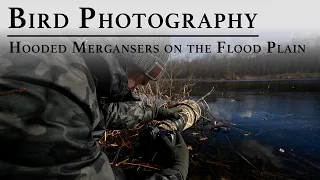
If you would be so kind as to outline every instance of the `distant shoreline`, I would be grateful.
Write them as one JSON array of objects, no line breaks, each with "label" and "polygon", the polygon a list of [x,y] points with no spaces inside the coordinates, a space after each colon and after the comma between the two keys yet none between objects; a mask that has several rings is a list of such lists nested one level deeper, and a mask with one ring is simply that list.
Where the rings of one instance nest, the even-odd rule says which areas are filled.
[{"label": "distant shoreline", "polygon": [[[266,75],[258,77],[251,76],[247,76],[231,78],[223,78],[219,79],[213,78],[177,78],[172,80],[177,81],[183,81],[200,82],[244,82],[271,81],[320,81],[320,73],[301,73],[297,74],[286,74],[270,75]],[[162,79],[166,81],[170,79]]]},{"label": "distant shoreline", "polygon": [[[270,81],[274,82],[281,81],[320,81],[320,77],[316,77],[318,78],[287,78],[269,79],[241,79],[235,80],[223,79],[221,80],[213,79],[207,78],[209,79],[203,79],[197,78],[190,80],[192,82],[265,82]],[[174,81],[179,82],[181,82],[188,81],[188,79],[174,79]]]}]

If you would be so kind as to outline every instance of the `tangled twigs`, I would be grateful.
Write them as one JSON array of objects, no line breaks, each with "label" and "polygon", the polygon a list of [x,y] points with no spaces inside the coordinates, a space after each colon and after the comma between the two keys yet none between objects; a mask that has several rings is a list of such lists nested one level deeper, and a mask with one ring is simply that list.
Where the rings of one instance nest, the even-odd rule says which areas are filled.
[{"label": "tangled twigs", "polygon": [[25,88],[20,88],[18,89],[12,90],[5,92],[0,93],[0,96],[4,96],[10,94],[18,92],[21,93],[25,91]]},{"label": "tangled twigs", "polygon": [[118,149],[117,153],[112,162],[112,164],[116,164],[115,163],[117,160],[121,150],[123,146],[120,146]]},{"label": "tangled twigs", "polygon": [[130,159],[128,158],[114,165],[117,166],[118,166],[128,161]]},{"label": "tangled twigs", "polygon": [[127,165],[136,166],[147,168],[157,170],[161,170],[159,168],[153,167],[148,165],[140,164],[129,163],[125,162],[121,162],[121,164]]},{"label": "tangled twigs", "polygon": [[212,89],[205,95],[196,101],[198,102],[202,101],[213,92],[215,91],[215,89],[213,86]]}]

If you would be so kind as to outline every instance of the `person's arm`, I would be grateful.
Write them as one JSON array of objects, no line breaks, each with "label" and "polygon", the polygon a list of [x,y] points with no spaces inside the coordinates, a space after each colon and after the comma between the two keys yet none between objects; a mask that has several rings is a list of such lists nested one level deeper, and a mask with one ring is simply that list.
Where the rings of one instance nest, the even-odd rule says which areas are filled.
[{"label": "person's arm", "polygon": [[184,180],[182,175],[179,171],[172,169],[168,168],[158,172],[146,171],[139,171],[135,169],[133,169],[127,170],[129,169],[124,170],[121,168],[117,166],[112,166],[112,168],[115,178],[121,180],[129,179],[136,180]]},{"label": "person's arm", "polygon": [[160,136],[160,141],[158,142],[159,148],[159,153],[162,154],[166,163],[166,169],[164,169],[161,173],[153,175],[153,176],[148,179],[151,180],[156,180],[163,176],[169,179],[174,180],[178,179],[181,180],[185,180],[187,176],[188,172],[189,162],[189,151],[185,142],[180,132],[176,131],[176,143],[174,144],[170,141],[166,135],[162,134]]},{"label": "person's arm", "polygon": [[122,103],[112,103],[107,106],[103,107],[104,114],[106,114],[105,118],[107,125],[108,129],[124,129],[133,128],[137,127],[140,123],[147,123],[153,120],[157,120],[176,119],[180,116],[176,113],[181,111],[181,110],[174,108],[169,109],[161,107],[152,106],[146,105],[141,105],[135,104],[137,105]]},{"label": "person's arm", "polygon": [[109,103],[111,104],[106,104],[102,109],[104,116],[104,120],[106,124],[107,129],[115,130],[124,129],[128,129],[137,127],[140,123],[147,123],[151,121],[156,118],[157,111],[157,107],[147,106],[142,106],[137,104],[115,103]]},{"label": "person's arm", "polygon": [[133,104],[128,104],[121,102],[117,103],[111,103],[105,104],[100,107],[103,117],[99,124],[94,128],[93,132],[94,136],[98,139],[102,137],[104,130],[115,130],[128,129],[137,127],[140,123],[147,123],[153,120],[162,120],[176,118],[180,117],[176,114],[181,110],[172,108],[173,109],[168,109],[161,107]]},{"label": "person's arm", "polygon": [[127,170],[123,170],[119,167],[113,167],[113,171],[115,175],[118,179],[129,179],[138,180],[185,180],[187,176],[188,172],[189,162],[189,152],[187,146],[184,141],[180,133],[176,131],[176,144],[172,144],[168,138],[164,135],[160,135],[160,139],[155,143],[157,144],[158,154],[164,162],[161,163],[164,169],[157,171],[147,171],[131,169]]},{"label": "person's arm", "polygon": [[155,174],[150,177],[149,177],[144,180],[185,180],[185,178],[183,178],[183,176],[179,171],[172,169],[169,168],[162,171],[163,172],[157,173]]},{"label": "person's arm", "polygon": [[159,154],[164,162],[164,167],[165,169],[148,177],[149,178],[145,178],[145,180],[185,180],[187,176],[188,172],[189,162],[189,151],[185,142],[180,132],[176,131],[176,143],[174,144],[170,141],[166,135],[162,134],[160,136],[160,140],[157,142],[158,156]]},{"label": "person's arm", "polygon": [[102,118],[98,125],[94,128],[93,133],[94,138],[96,139],[100,139],[103,135],[103,133],[107,130],[117,130],[134,128],[140,124],[141,123],[145,123],[149,122],[155,118],[155,114],[157,113],[154,108],[155,107],[148,106],[130,105],[123,103],[109,103],[102,105],[100,108],[101,112],[101,116]]}]

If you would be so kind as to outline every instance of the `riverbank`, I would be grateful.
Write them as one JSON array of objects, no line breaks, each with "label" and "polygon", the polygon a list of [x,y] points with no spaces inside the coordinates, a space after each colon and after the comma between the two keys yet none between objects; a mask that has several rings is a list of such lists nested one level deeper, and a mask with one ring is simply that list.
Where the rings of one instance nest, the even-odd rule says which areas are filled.
[{"label": "riverbank", "polygon": [[[288,73],[286,74],[267,75],[259,76],[251,76],[247,75],[240,77],[238,76],[226,78],[217,79],[213,78],[191,78],[192,81],[198,82],[202,81],[200,82],[225,81],[264,81],[269,80],[269,81],[292,80],[301,80],[316,79],[320,79],[320,73],[297,73],[291,74],[293,73]],[[190,79],[186,78],[177,78],[173,80],[176,81],[187,81]],[[164,79],[164,81],[167,81],[169,79]]]},{"label": "riverbank", "polygon": [[[297,92],[301,93],[310,92],[320,92],[320,78],[289,78],[285,79],[266,79],[244,80],[227,80],[199,79],[193,79],[188,82],[193,84],[191,94],[192,95],[204,94],[209,91],[214,86],[216,93],[229,92],[252,92],[260,94],[263,93],[273,93],[290,92],[292,93]],[[173,89],[177,89],[187,82],[187,80],[173,80]]]}]

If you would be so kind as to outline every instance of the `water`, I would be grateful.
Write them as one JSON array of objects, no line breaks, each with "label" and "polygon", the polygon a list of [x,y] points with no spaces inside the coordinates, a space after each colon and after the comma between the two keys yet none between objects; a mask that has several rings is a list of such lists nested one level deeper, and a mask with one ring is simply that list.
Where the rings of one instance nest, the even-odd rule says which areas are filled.
[{"label": "water", "polygon": [[[319,177],[320,173],[320,94],[315,89],[296,91],[288,91],[287,87],[283,92],[280,87],[275,91],[270,91],[266,88],[259,87],[234,91],[238,86],[226,83],[225,87],[232,87],[231,91],[227,89],[219,89],[206,99],[210,108],[210,118],[215,118],[214,121],[222,121],[232,127],[230,133],[214,133],[211,128],[214,124],[209,122],[201,124],[202,129],[202,135],[209,138],[205,141],[198,141],[201,145],[195,143],[196,136],[191,134],[194,130],[187,131],[186,141],[194,147],[193,153],[210,153],[216,155],[218,153],[226,159],[230,159],[235,162],[228,165],[233,169],[244,171],[238,166],[245,166],[254,170],[276,173],[293,174],[308,173],[307,179]],[[195,90],[192,98],[197,99],[200,94],[204,95],[203,89],[210,89],[214,83],[210,82],[201,85],[201,91]],[[289,82],[297,86],[303,86],[306,82],[302,80],[302,84],[298,82]],[[230,154],[230,149],[235,152],[240,154],[236,159],[234,155]],[[281,87],[282,82],[278,82],[272,86]],[[315,86],[314,81],[307,85],[308,86]],[[252,165],[245,161],[240,155],[246,158]],[[212,176],[212,172],[216,172],[214,169],[208,174]],[[298,179],[302,176],[294,176],[294,179]],[[245,171],[245,173],[250,173],[250,171]]]}]

